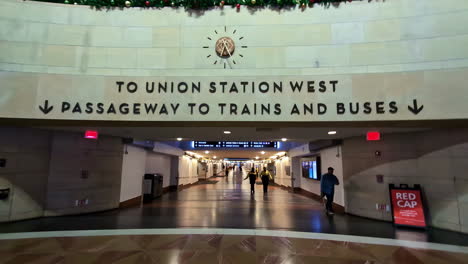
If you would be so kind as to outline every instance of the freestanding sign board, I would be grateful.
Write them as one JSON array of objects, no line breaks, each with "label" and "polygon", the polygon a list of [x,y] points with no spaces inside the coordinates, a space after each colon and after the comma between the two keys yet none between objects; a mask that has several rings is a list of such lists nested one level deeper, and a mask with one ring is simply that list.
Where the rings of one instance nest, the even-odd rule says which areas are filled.
[{"label": "freestanding sign board", "polygon": [[424,210],[424,205],[421,198],[421,189],[419,185],[415,185],[415,188],[400,187],[396,187],[392,184],[390,184],[390,195],[391,199],[393,220],[394,224],[401,226],[407,226],[425,228],[426,224]]}]

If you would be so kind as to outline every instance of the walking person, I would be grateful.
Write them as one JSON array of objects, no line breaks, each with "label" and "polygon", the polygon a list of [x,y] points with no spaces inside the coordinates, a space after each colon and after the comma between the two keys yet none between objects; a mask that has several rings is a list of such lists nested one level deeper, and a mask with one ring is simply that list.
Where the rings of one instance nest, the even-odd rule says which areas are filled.
[{"label": "walking person", "polygon": [[321,199],[325,196],[327,200],[326,205],[326,210],[327,214],[333,215],[334,213],[333,207],[334,191],[335,185],[339,185],[339,182],[337,177],[333,174],[334,170],[332,167],[328,167],[328,172],[321,177]]},{"label": "walking person", "polygon": [[255,172],[253,167],[250,172],[248,174],[244,180],[246,180],[248,177],[250,182],[251,188],[251,194],[254,194],[255,192],[255,187],[254,189],[256,181],[256,180],[258,176]]},{"label": "walking person", "polygon": [[260,174],[261,179],[262,181],[264,194],[266,194],[268,191],[268,187],[270,179],[272,179],[271,173],[265,168],[267,167],[263,167],[263,171]]}]

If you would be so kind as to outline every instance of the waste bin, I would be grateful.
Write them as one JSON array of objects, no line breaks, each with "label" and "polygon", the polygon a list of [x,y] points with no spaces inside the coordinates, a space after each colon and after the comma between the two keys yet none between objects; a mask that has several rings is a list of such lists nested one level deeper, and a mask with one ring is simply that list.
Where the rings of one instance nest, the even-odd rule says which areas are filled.
[{"label": "waste bin", "polygon": [[143,180],[143,202],[146,203],[150,202],[155,198],[162,196],[163,182],[163,176],[160,174],[145,174]]}]

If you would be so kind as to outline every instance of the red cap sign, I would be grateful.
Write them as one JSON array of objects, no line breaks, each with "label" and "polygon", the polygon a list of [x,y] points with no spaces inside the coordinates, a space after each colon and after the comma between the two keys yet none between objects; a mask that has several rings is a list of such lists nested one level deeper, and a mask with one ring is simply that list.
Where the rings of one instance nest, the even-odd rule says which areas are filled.
[{"label": "red cap sign", "polygon": [[85,134],[84,138],[91,139],[98,139],[98,133],[97,131],[88,130],[84,132],[86,133]]},{"label": "red cap sign", "polygon": [[393,213],[394,223],[398,225],[412,226],[421,227],[425,227],[426,225],[424,212],[424,208],[421,199],[421,194],[420,190],[391,189],[391,196]]}]

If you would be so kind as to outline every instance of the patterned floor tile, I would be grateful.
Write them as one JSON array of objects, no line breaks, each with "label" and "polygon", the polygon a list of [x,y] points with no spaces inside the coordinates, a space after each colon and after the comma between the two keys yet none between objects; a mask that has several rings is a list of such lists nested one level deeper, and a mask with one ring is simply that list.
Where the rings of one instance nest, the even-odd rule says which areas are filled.
[{"label": "patterned floor tile", "polygon": [[256,238],[253,236],[224,236],[220,246],[222,250],[226,251],[239,252],[256,252]]},{"label": "patterned floor tile", "polygon": [[63,251],[63,248],[60,242],[53,238],[38,238],[34,239],[27,239],[9,240],[5,240],[0,243],[0,252],[23,253],[57,253]]},{"label": "patterned floor tile", "polygon": [[240,264],[238,263],[247,264],[252,264],[257,263],[257,254],[254,252],[243,252],[235,250],[229,250],[229,249],[221,252],[221,262],[219,263],[226,264]]},{"label": "patterned floor tile", "polygon": [[[190,238],[190,235],[169,235],[167,236],[161,235],[157,236],[147,236],[138,242],[141,246],[143,242],[142,248],[147,249],[174,250],[183,250],[186,246]],[[134,241],[139,239],[133,238]],[[152,239],[147,237],[154,237]]]},{"label": "patterned floor tile", "polygon": [[56,254],[19,254],[9,259],[9,260],[3,263],[7,264],[60,264],[64,263],[65,259],[65,256]]}]

